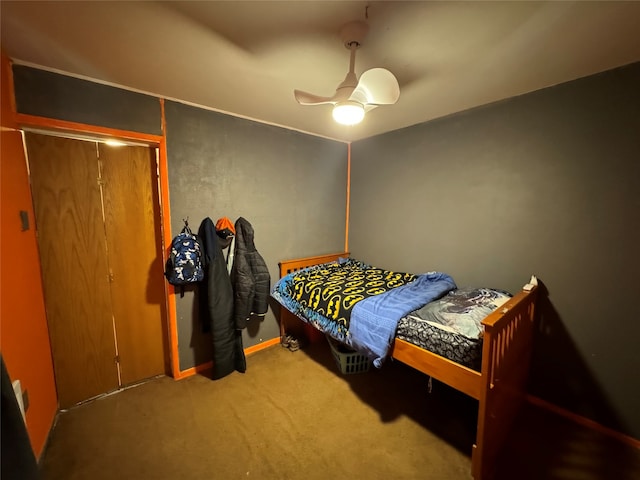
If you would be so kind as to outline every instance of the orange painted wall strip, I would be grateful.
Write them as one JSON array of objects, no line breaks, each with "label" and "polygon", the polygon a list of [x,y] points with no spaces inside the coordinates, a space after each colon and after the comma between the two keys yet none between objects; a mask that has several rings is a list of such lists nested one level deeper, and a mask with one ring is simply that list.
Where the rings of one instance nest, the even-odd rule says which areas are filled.
[{"label": "orange painted wall strip", "polygon": [[[41,268],[35,231],[35,221],[23,142],[16,120],[10,59],[3,52],[1,61],[0,132],[1,159],[0,166],[0,249],[1,253],[0,270],[0,332],[2,354],[12,381],[20,380],[22,387],[29,394],[29,407],[26,412],[26,424],[32,448],[37,458],[41,455],[56,415],[58,403],[41,279]],[[20,211],[26,212],[30,227],[24,230],[20,218]],[[19,256],[14,250],[19,246]]]},{"label": "orange painted wall strip", "polygon": [[[168,160],[166,142],[166,128],[165,105],[164,99],[160,98],[161,114],[161,126],[163,135],[159,147],[159,175],[161,198],[163,242],[163,253],[164,251],[163,266],[169,255],[169,250],[173,236],[171,229],[170,200],[169,195]],[[169,329],[169,339],[171,362],[172,376],[176,379],[181,378],[179,359],[177,323],[177,315],[175,293],[175,288],[165,282],[165,296],[167,300],[167,310]]]},{"label": "orange painted wall strip", "polygon": [[345,242],[344,251],[347,252],[349,251],[349,233],[350,211],[350,194],[351,172],[351,143],[349,143],[347,147],[347,175],[346,198],[346,214],[345,237]]}]

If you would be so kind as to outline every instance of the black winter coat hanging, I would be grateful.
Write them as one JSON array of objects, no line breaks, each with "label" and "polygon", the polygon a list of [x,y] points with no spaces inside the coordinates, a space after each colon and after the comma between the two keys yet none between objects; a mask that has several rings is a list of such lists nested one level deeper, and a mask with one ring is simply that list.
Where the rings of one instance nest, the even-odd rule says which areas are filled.
[{"label": "black winter coat hanging", "polygon": [[219,379],[236,370],[240,372],[246,372],[246,361],[243,348],[241,332],[234,326],[233,309],[233,291],[227,267],[213,222],[209,217],[201,223],[198,234],[202,242],[205,262],[205,278],[200,295],[200,313],[205,322],[209,322],[213,339],[213,379]]},{"label": "black winter coat hanging", "polygon": [[234,316],[236,328],[244,329],[251,315],[265,315],[267,311],[270,288],[270,274],[264,259],[257,251],[254,242],[254,229],[246,219],[239,217],[235,224],[236,235],[234,260],[231,272],[231,281],[234,292]]}]

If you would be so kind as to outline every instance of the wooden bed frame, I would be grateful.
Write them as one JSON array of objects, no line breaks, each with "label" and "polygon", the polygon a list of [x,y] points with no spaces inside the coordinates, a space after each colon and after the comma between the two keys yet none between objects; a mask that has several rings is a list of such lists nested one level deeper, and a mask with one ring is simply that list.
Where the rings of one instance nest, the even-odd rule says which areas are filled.
[{"label": "wooden bed frame", "polygon": [[[535,315],[535,303],[538,288],[534,286],[531,290],[518,292],[506,303],[483,320],[484,331],[481,373],[466,367],[400,339],[395,339],[391,352],[392,357],[478,400],[479,405],[476,441],[472,450],[472,475],[475,480],[486,480],[492,476],[500,451],[523,401],[530,362]],[[347,252],[290,260],[280,262],[280,277],[307,267],[350,256]],[[285,322],[287,314],[297,318],[283,307],[280,325],[281,337],[285,332]]]}]

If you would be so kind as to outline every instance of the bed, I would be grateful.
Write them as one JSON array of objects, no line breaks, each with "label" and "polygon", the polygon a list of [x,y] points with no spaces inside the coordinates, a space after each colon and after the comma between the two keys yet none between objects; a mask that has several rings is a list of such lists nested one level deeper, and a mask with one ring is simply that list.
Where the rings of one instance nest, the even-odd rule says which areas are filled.
[{"label": "bed", "polygon": [[[330,299],[314,312],[315,299],[303,301],[305,308],[295,308],[278,294],[273,294],[285,278],[289,282],[293,276],[313,271],[311,282],[321,282],[322,271],[350,260],[348,251],[332,254],[280,261],[280,279],[271,295],[281,304],[280,332],[283,337],[292,319],[298,318],[357,350],[363,350],[379,368],[387,358],[395,359],[478,400],[478,417],[476,439],[472,449],[472,475],[475,480],[485,480],[491,477],[495,469],[499,453],[522,402],[529,369],[535,316],[536,285],[528,282],[521,291],[514,294],[482,320],[481,351],[477,365],[464,365],[410,342],[410,324],[404,326],[405,336],[393,334],[386,351],[380,353],[378,345],[367,345],[369,334],[356,338],[350,333],[356,315],[351,311],[351,325],[332,327],[331,317],[338,320],[342,312],[336,313],[330,305]],[[389,277],[400,283],[402,288],[396,288],[381,295],[364,296],[367,301],[355,297],[363,292],[355,292],[352,308],[359,311],[357,319],[366,318],[370,321],[382,320],[374,314],[385,311],[380,302],[384,296],[403,303],[407,297],[398,296],[399,292],[420,285],[410,274],[400,273],[401,277]],[[454,282],[451,289],[449,275],[431,271],[428,279],[426,274],[417,276],[429,291],[421,301],[427,298],[427,304],[441,299],[457,288]],[[403,308],[415,313],[415,304]],[[411,315],[402,314],[402,320],[406,321]],[[398,321],[394,320],[391,323],[397,329]],[[374,300],[379,302],[372,307],[363,308],[373,304]]]}]

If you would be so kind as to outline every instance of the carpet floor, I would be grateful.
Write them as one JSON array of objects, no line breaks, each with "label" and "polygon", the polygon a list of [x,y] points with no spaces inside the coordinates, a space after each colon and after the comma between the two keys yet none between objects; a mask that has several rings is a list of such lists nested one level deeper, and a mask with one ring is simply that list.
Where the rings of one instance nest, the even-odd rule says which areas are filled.
[{"label": "carpet floor", "polygon": [[[353,375],[341,375],[325,342],[319,342],[293,353],[277,345],[249,356],[247,372],[212,381],[205,375],[197,375],[178,381],[163,376],[60,413],[39,464],[43,480],[85,480],[120,479],[155,480],[265,479],[470,480],[470,454],[475,435],[477,402],[472,399],[397,362],[389,362],[381,369]],[[640,478],[640,456],[638,451],[594,434],[558,417],[528,405],[505,451],[505,459],[497,476],[501,479],[518,480],[573,479],[580,480]]]}]

